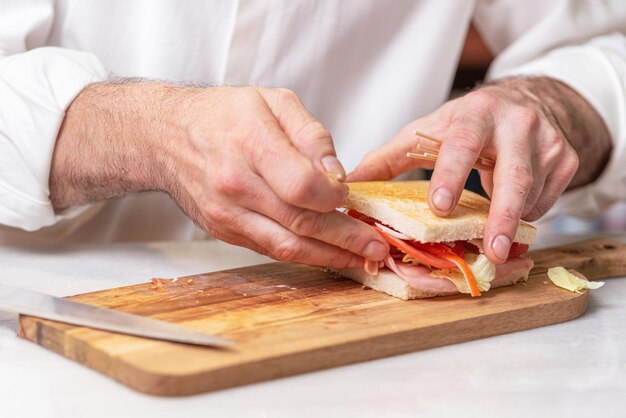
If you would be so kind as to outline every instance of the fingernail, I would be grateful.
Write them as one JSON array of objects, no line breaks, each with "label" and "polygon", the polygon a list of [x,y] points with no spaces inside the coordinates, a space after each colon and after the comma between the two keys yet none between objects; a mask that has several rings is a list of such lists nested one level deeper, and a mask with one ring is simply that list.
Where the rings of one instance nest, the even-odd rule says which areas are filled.
[{"label": "fingernail", "polygon": [[446,212],[452,209],[454,198],[453,194],[449,190],[445,188],[438,188],[434,193],[432,198],[432,202],[435,208],[443,212]]},{"label": "fingernail", "polygon": [[321,163],[326,173],[330,175],[334,178],[339,181],[344,181],[346,177],[346,173],[344,168],[340,162],[334,155],[329,155],[322,158]]},{"label": "fingernail", "polygon": [[378,261],[383,259],[387,254],[387,250],[385,246],[381,243],[377,241],[371,241],[366,247],[363,255],[366,259]]},{"label": "fingernail", "polygon": [[511,244],[511,240],[507,236],[503,235],[497,235],[493,240],[491,246],[493,251],[498,258],[502,260],[507,260]]}]

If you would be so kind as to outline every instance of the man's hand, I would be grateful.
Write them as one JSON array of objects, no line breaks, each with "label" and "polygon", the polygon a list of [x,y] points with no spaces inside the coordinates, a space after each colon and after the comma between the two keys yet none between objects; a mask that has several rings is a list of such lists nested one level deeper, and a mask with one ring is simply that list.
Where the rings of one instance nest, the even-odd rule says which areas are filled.
[{"label": "man's hand", "polygon": [[404,157],[421,141],[412,134],[417,130],[434,136],[443,140],[434,169],[429,192],[429,205],[434,213],[441,216],[450,214],[458,202],[466,180],[480,153],[497,161],[493,172],[480,172],[482,185],[492,199],[488,223],[484,238],[486,254],[492,262],[501,263],[506,260],[520,218],[532,221],[542,216],[566,189],[584,185],[596,179],[606,164],[611,150],[611,141],[604,123],[592,107],[573,90],[561,83],[549,78],[512,78],[485,86],[460,98],[446,103],[434,112],[407,125],[392,141],[366,156],[357,169],[347,177],[349,181],[393,178],[404,172],[419,167],[432,168],[433,164]]},{"label": "man's hand", "polygon": [[86,88],[69,108],[57,140],[50,178],[51,199],[56,209],[144,190],[161,190],[170,194],[187,214],[200,226],[221,240],[247,247],[280,260],[341,268],[362,266],[365,259],[381,261],[388,252],[388,246],[373,229],[335,210],[345,199],[347,187],[342,181],[346,174],[336,157],[330,134],[306,109],[294,93],[284,89],[267,89],[243,87],[189,88],[147,83],[94,84]]}]

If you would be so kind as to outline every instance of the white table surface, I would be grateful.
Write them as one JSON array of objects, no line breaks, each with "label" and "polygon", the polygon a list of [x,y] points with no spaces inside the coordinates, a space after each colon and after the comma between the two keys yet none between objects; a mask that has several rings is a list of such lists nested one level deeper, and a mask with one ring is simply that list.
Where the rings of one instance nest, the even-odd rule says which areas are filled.
[{"label": "white table surface", "polygon": [[[207,394],[181,398],[161,398],[140,394],[100,374],[16,336],[16,317],[0,312],[0,418],[30,417],[188,417],[201,416],[224,417],[380,417],[428,416],[449,417],[626,417],[626,278],[608,279],[604,287],[591,293],[589,310],[581,318],[562,324],[287,378]],[[31,248],[0,247],[0,283],[12,284],[56,295],[69,295],[142,282],[154,276],[172,277],[265,262],[264,257],[217,242],[171,243],[88,245]],[[546,245],[572,238],[551,236],[542,238],[540,244]]]}]

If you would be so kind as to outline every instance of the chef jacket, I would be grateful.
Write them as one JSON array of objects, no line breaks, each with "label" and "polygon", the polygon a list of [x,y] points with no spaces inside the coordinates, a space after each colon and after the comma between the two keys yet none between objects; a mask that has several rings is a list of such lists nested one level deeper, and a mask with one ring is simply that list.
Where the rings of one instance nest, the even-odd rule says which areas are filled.
[{"label": "chef jacket", "polygon": [[488,74],[489,79],[520,75],[546,75],[565,82],[588,100],[603,118],[613,141],[613,156],[597,182],[564,195],[553,210],[580,216],[595,216],[613,202],[626,198],[626,56],[626,2],[622,0],[605,1],[545,0],[296,0],[0,0],[0,242],[98,242],[136,240],[189,240],[205,236],[165,193],[149,192],[55,212],[49,198],[49,174],[54,144],[66,109],[86,85],[116,77],[136,77],[173,82],[203,82],[219,85],[252,85],[289,88],[297,93],[307,107],[332,133],[338,156],[348,170],[353,169],[366,153],[384,144],[405,124],[438,108],[448,97],[468,28],[472,21],[495,57]]}]

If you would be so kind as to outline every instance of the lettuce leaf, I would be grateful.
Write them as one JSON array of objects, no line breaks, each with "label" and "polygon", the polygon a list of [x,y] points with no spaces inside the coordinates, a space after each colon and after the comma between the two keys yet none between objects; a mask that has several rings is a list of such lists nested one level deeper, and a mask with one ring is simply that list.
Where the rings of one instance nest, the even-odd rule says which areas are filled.
[{"label": "lettuce leaf", "polygon": [[[495,279],[496,271],[496,267],[488,261],[487,257],[483,254],[478,255],[471,253],[465,253],[464,259],[474,274],[481,292],[489,291],[491,285],[491,281]],[[458,269],[451,270],[445,269],[433,269],[429,275],[432,277],[446,279],[452,282],[460,293],[470,293],[470,289],[464,276]]]},{"label": "lettuce leaf", "polygon": [[574,274],[562,267],[555,267],[548,269],[548,278],[557,286],[572,292],[580,293],[584,290],[589,289],[596,289],[601,287],[606,283],[597,281],[592,282],[581,276],[580,277]]}]

